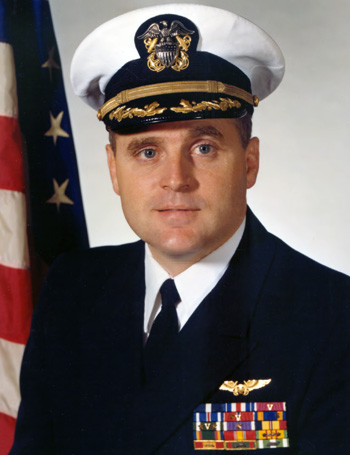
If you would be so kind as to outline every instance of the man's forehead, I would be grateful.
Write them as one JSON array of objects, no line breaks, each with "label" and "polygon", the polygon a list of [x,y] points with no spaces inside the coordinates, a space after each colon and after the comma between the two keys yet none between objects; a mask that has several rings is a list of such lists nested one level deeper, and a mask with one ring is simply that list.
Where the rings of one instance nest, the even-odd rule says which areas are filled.
[{"label": "man's forehead", "polygon": [[145,126],[139,128],[121,132],[114,132],[116,138],[130,138],[130,140],[152,137],[164,137],[172,131],[176,132],[180,131],[185,135],[193,137],[203,136],[207,135],[217,137],[223,137],[224,133],[227,128],[235,128],[236,119],[201,119],[199,120],[174,122],[158,123]]}]

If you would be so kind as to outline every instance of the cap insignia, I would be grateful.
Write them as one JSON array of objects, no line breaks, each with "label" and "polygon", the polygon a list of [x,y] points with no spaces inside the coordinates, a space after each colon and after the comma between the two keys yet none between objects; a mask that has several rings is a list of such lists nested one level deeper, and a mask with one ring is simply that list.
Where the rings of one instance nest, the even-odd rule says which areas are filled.
[{"label": "cap insignia", "polygon": [[186,69],[189,65],[189,58],[187,52],[191,43],[191,38],[189,35],[196,31],[187,28],[178,20],[173,20],[169,29],[167,21],[161,21],[159,23],[152,23],[145,32],[136,38],[143,39],[147,52],[150,54],[147,59],[147,65],[150,70],[158,72],[162,71],[166,68],[171,68],[176,71],[181,71]]}]

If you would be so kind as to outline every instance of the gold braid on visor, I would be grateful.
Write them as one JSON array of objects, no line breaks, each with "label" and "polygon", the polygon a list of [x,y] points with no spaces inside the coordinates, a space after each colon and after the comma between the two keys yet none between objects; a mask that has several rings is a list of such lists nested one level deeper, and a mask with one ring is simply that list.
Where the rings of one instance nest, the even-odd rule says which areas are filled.
[{"label": "gold braid on visor", "polygon": [[144,97],[178,93],[200,92],[207,93],[213,93],[224,94],[236,97],[254,106],[258,106],[259,101],[257,96],[253,95],[246,91],[237,87],[216,81],[181,81],[179,82],[168,82],[149,85],[135,88],[123,91],[107,101],[100,109],[97,114],[98,119],[101,120],[112,110],[125,103]]}]

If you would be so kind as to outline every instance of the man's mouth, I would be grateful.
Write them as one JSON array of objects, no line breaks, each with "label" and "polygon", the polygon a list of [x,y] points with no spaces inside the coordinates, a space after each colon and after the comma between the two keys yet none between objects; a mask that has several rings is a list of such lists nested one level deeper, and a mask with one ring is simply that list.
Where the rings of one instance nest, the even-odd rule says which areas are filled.
[{"label": "man's mouth", "polygon": [[167,207],[156,209],[160,212],[174,211],[172,212],[180,211],[178,212],[185,211],[191,211],[189,212],[199,211],[199,209],[198,208],[179,206],[171,206]]}]

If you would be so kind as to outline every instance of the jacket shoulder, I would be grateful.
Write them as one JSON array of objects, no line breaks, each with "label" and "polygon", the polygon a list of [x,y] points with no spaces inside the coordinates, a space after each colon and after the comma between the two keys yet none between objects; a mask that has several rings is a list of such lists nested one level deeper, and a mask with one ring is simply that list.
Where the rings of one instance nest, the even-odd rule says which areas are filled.
[{"label": "jacket shoulder", "polygon": [[266,259],[266,251],[271,259],[268,275],[267,284],[283,293],[286,298],[296,296],[302,300],[313,300],[316,302],[331,302],[344,299],[348,302],[350,301],[350,277],[340,272],[323,265],[301,253],[297,251],[273,234],[267,231],[250,210],[248,213],[249,227],[248,235],[250,247],[258,251],[258,255],[254,256],[255,261],[263,263]]},{"label": "jacket shoulder", "polygon": [[63,308],[68,307],[72,308],[73,302],[85,302],[94,296],[95,301],[99,301],[100,297],[106,292],[108,287],[113,288],[116,294],[124,287],[127,280],[143,267],[144,259],[144,243],[140,241],[135,243],[115,246],[100,247],[64,253],[55,260],[46,276],[41,289],[37,306],[39,308],[45,307],[45,311],[50,311],[50,308],[57,307]]},{"label": "jacket shoulder", "polygon": [[346,285],[350,286],[350,277],[345,274],[320,263],[315,260],[296,250],[277,237],[272,234],[268,234],[274,237],[274,239],[276,246],[276,252],[275,259],[279,267],[281,267],[281,271],[285,271],[294,274],[298,274],[301,279],[304,275],[308,280],[313,279],[318,281],[322,280],[343,282]]},{"label": "jacket shoulder", "polygon": [[340,326],[344,327],[345,321],[350,322],[350,277],[340,272],[323,265],[295,250],[278,238],[274,237],[276,247],[274,259],[266,284],[266,289],[269,295],[280,295],[279,309],[294,312],[304,321],[302,325],[319,328],[320,332],[327,331],[332,324],[339,327],[339,334],[341,333]]},{"label": "jacket shoulder", "polygon": [[142,260],[144,252],[144,244],[141,240],[133,243],[115,246],[109,246],[97,247],[84,250],[76,250],[64,253],[55,260],[48,273],[47,280],[52,280],[63,274],[68,278],[74,276],[83,274],[92,275],[96,278],[100,275],[107,276],[109,270],[114,271],[119,269],[126,272],[133,263]]}]

